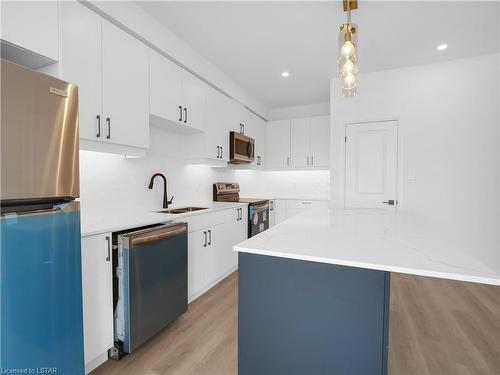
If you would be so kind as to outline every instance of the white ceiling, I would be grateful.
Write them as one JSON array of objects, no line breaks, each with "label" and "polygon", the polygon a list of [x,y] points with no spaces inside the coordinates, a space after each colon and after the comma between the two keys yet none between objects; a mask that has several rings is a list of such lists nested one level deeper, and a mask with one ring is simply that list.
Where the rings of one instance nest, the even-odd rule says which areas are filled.
[{"label": "white ceiling", "polygon": [[[226,73],[240,85],[270,108],[308,104],[329,101],[329,78],[336,74],[338,27],[345,19],[341,3],[336,1],[322,2],[253,2],[249,1],[221,2],[203,1],[199,2],[144,1],[138,4],[201,54]],[[362,73],[486,54],[500,51],[500,2],[419,2],[409,1],[389,2],[361,1],[358,10],[353,12],[352,21],[359,25],[359,66]],[[447,50],[439,52],[435,47],[443,42],[450,46]],[[281,78],[281,71],[290,71],[290,78]]]}]

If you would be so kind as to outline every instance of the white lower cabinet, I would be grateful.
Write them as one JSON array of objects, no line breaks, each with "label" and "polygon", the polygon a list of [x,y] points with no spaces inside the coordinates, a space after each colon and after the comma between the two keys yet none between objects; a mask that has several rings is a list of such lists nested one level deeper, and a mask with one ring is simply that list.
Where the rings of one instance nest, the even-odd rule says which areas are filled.
[{"label": "white lower cabinet", "polygon": [[113,306],[111,233],[82,237],[81,243],[83,308],[85,373],[89,373],[108,359],[107,352],[114,344],[113,321]]},{"label": "white lower cabinet", "polygon": [[204,215],[198,215],[178,220],[182,222],[188,222],[188,302],[192,301],[216,284],[237,267],[237,255],[233,250],[233,246],[247,238],[247,208],[244,206]]}]

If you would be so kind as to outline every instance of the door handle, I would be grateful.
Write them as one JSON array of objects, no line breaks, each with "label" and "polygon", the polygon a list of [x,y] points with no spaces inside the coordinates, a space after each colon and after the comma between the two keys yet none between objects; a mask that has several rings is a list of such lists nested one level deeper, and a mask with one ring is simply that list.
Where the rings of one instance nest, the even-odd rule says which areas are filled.
[{"label": "door handle", "polygon": [[384,201],[381,203],[389,205],[393,205],[397,204],[397,201],[395,200],[387,200],[389,201]]},{"label": "door handle", "polygon": [[111,133],[111,121],[109,117],[106,118],[107,126],[107,134],[106,139],[110,139]]},{"label": "door handle", "polygon": [[211,230],[208,230],[209,238],[208,243],[209,247],[212,243],[212,234]]},{"label": "door handle", "polygon": [[104,237],[106,238],[107,244],[107,254],[106,261],[110,261],[111,259],[111,241],[109,236]]},{"label": "door handle", "polygon": [[101,117],[100,115],[96,115],[96,119],[97,127],[96,137],[99,138],[101,137]]},{"label": "door handle", "polygon": [[223,148],[224,147],[220,146],[220,157],[222,160],[223,156]]},{"label": "door handle", "polygon": [[206,247],[207,245],[207,233],[208,232],[204,231],[204,245],[202,246]]},{"label": "door handle", "polygon": [[182,106],[179,105],[178,108],[179,106],[179,121],[182,122]]},{"label": "door handle", "polygon": [[237,221],[241,220],[240,219],[240,211],[239,210],[241,209],[237,208]]},{"label": "door handle", "polygon": [[188,115],[187,108],[184,108],[184,116],[185,114],[184,119],[184,123],[187,123]]}]

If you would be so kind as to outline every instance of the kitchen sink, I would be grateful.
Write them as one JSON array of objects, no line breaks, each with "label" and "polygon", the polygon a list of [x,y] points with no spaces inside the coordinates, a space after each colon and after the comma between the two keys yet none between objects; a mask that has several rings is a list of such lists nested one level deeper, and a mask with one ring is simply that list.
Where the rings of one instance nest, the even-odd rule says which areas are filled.
[{"label": "kitchen sink", "polygon": [[196,211],[208,209],[205,207],[184,207],[182,208],[170,209],[159,211],[156,212],[160,213],[175,214],[179,214]]}]

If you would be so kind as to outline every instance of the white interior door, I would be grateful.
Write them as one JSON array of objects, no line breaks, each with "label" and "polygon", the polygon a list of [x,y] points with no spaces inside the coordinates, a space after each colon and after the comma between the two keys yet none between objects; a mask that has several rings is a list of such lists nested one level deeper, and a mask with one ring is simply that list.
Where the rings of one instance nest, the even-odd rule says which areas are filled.
[{"label": "white interior door", "polygon": [[381,122],[350,124],[346,125],[346,169],[345,192],[345,208],[381,208],[394,207],[397,203],[398,129],[398,121],[381,121]]}]

